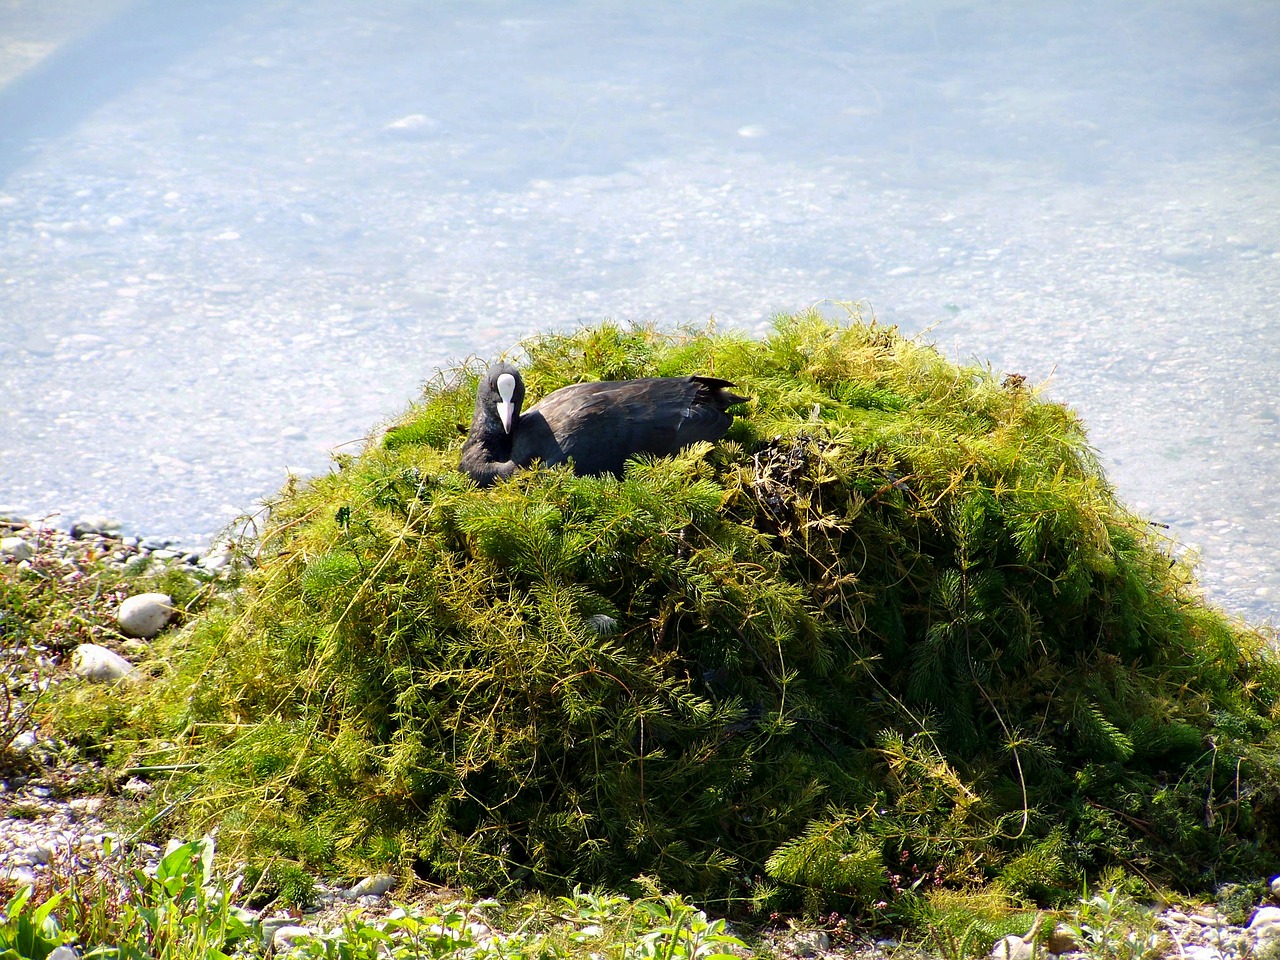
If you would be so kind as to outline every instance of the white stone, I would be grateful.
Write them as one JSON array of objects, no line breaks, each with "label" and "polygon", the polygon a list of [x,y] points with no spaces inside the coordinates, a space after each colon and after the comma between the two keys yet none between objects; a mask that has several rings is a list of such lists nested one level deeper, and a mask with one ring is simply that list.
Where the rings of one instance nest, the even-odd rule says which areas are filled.
[{"label": "white stone", "polygon": [[230,563],[231,557],[229,553],[219,551],[206,555],[197,562],[199,566],[209,572],[215,573],[227,566]]},{"label": "white stone", "polygon": [[45,960],[77,960],[77,955],[75,951],[72,947],[65,945],[61,945],[53,950]]},{"label": "white stone", "polygon": [[34,556],[35,550],[26,539],[16,536],[11,536],[0,539],[0,556],[12,558],[18,561],[28,560]]},{"label": "white stone", "polygon": [[790,950],[795,956],[804,958],[813,957],[828,950],[830,945],[829,938],[825,932],[820,930],[809,930],[799,932],[795,935],[790,945]]},{"label": "white stone", "polygon": [[173,602],[170,596],[160,593],[145,593],[129,597],[120,604],[117,613],[117,620],[121,629],[125,634],[146,639],[154,638],[168,622],[174,611]]},{"label": "white stone", "polygon": [[54,852],[54,848],[52,844],[46,843],[27,849],[24,853],[29,863],[37,865],[48,865],[52,860]]},{"label": "white stone", "polygon": [[1280,940],[1280,907],[1260,907],[1251,920],[1248,929],[1261,941]]},{"label": "white stone", "polygon": [[275,934],[278,930],[295,925],[291,917],[269,917],[261,919],[260,924],[263,946],[269,946],[273,944]]},{"label": "white stone", "polygon": [[1034,952],[1032,945],[1019,936],[1009,935],[997,941],[994,945],[990,954],[991,960],[1032,960]]},{"label": "white stone", "polygon": [[34,871],[29,866],[15,866],[0,873],[0,877],[3,877],[13,882],[15,886],[34,886],[36,879]]},{"label": "white stone", "polygon": [[367,877],[355,884],[349,891],[349,897],[354,898],[368,896],[381,897],[395,885],[395,877],[387,874],[380,874]]},{"label": "white stone", "polygon": [[291,949],[297,940],[303,937],[315,937],[319,931],[316,927],[289,924],[276,929],[272,938],[272,945],[277,954]]},{"label": "white stone", "polygon": [[1270,885],[1271,892],[1273,897],[1280,898],[1280,875],[1271,880]]},{"label": "white stone", "polygon": [[152,785],[136,777],[130,777],[128,781],[121,787],[121,791],[136,796],[145,796],[151,793],[154,789]]},{"label": "white stone", "polygon": [[91,816],[96,815],[101,809],[104,802],[102,798],[98,797],[82,797],[72,799],[68,802],[68,806],[78,814],[82,815]]},{"label": "white stone", "polygon": [[24,754],[28,752],[34,748],[37,742],[37,737],[34,731],[28,730],[20,733],[14,737],[11,743],[12,748],[19,753]]},{"label": "white stone", "polygon": [[1200,945],[1191,945],[1185,948],[1184,955],[1187,960],[1224,960],[1223,955],[1219,950],[1212,946]]},{"label": "white stone", "polygon": [[128,661],[104,647],[90,643],[78,645],[72,656],[72,669],[76,674],[89,680],[102,681],[114,681],[124,679],[133,679],[137,676],[135,667]]}]

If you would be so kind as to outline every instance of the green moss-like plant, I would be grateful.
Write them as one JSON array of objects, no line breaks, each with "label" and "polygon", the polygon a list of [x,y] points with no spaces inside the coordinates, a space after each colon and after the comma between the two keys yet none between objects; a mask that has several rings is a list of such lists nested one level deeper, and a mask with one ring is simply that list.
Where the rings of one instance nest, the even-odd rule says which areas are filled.
[{"label": "green moss-like plant", "polygon": [[[234,605],[206,615],[156,655],[158,678],[128,693],[113,752],[140,764],[183,766],[163,792],[194,830],[221,824],[221,845],[273,849],[296,863],[376,864],[475,889],[626,882],[642,874],[699,899],[867,908],[919,903],[922,883],[941,889],[994,881],[1018,897],[1052,902],[1084,877],[1115,866],[1188,889],[1280,869],[1279,668],[1265,636],[1204,605],[1190,573],[1152,526],[1117,502],[1072,411],[1040,398],[1016,376],[1001,381],[878,325],[784,316],[764,342],[710,331],[677,335],[607,325],[523,344],[530,400],[573,381],[702,372],[732,380],[750,399],[724,441],[629,466],[622,480],[532,469],[483,491],[457,472],[458,452],[474,400],[475,364],[438,377],[386,435],[324,477],[291,485],[271,504],[255,570]],[[70,715],[93,713],[87,690]]]}]

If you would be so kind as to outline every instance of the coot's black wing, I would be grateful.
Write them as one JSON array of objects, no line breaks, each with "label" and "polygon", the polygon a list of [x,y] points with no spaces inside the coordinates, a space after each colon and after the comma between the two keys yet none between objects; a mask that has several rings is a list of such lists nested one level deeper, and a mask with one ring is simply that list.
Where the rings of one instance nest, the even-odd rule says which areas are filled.
[{"label": "coot's black wing", "polygon": [[[626,460],[638,454],[668,455],[693,442],[719,439],[733,421],[724,408],[743,399],[726,391],[727,381],[698,377],[671,377],[571,385],[549,395],[529,411],[528,417],[538,416],[546,428],[525,433],[522,417],[521,432],[516,438],[513,459],[522,464],[539,458],[549,465],[572,460],[578,474],[621,473]],[[535,434],[542,438],[534,443]]]}]

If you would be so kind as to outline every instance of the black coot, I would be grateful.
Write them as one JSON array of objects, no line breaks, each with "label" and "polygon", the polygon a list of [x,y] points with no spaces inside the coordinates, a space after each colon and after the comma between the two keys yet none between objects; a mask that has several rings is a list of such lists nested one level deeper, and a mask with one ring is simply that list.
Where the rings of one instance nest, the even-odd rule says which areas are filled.
[{"label": "black coot", "polygon": [[731,382],[704,376],[668,377],[574,384],[552,392],[524,414],[520,413],[526,389],[516,367],[498,362],[480,380],[473,421],[461,455],[461,469],[484,487],[538,460],[548,467],[571,460],[577,475],[621,474],[625,460],[637,454],[667,455],[700,440],[714,441],[723,435],[733,421],[726,408],[747,399],[730,392]]}]

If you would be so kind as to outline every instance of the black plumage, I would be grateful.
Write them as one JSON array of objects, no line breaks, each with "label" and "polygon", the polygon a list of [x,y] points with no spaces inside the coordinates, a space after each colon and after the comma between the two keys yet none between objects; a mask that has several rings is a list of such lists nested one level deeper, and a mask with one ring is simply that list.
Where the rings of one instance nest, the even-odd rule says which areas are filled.
[{"label": "black plumage", "polygon": [[517,369],[508,363],[493,364],[480,381],[473,420],[461,457],[461,469],[484,487],[540,460],[547,467],[571,461],[576,475],[621,474],[626,460],[638,454],[667,455],[698,441],[713,441],[725,434],[733,419],[727,408],[746,399],[731,392],[729,381],[696,375],[573,384],[553,392],[522,414],[525,387]]}]

